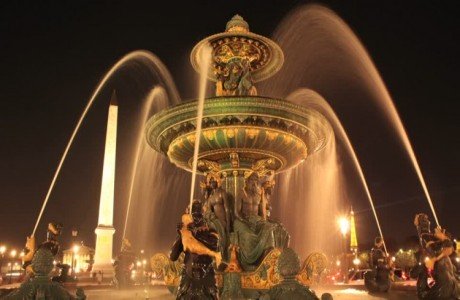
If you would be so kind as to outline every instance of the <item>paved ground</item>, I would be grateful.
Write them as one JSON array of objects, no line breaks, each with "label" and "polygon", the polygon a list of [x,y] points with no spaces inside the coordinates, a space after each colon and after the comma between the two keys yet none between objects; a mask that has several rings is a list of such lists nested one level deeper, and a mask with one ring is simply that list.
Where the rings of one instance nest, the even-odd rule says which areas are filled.
[{"label": "paved ground", "polygon": [[[173,300],[174,298],[165,287],[157,286],[145,291],[141,289],[127,291],[109,290],[101,290],[95,289],[86,291],[89,300],[100,300],[104,299],[117,300],[134,300],[138,299]],[[414,291],[392,291],[388,294],[374,295],[370,295],[365,291],[359,289],[349,288],[344,288],[331,291],[329,291],[333,296],[335,300],[348,300],[369,299],[376,300],[380,299],[403,300],[416,300],[417,298]],[[327,291],[320,290],[315,290],[318,296]]]}]

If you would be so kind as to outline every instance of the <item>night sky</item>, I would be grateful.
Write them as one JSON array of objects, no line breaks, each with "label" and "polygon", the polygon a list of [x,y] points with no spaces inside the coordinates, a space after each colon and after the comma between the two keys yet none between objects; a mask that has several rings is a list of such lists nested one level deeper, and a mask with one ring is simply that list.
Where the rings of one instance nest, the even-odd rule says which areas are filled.
[{"label": "night sky", "polygon": [[[146,49],[156,54],[169,69],[183,98],[187,100],[196,96],[196,76],[189,63],[189,53],[194,44],[206,36],[223,31],[229,18],[239,12],[249,23],[252,31],[269,37],[284,16],[291,10],[309,1],[162,1],[160,8],[157,1],[140,2],[126,1],[1,1],[0,6],[0,183],[0,244],[22,246],[26,236],[31,233],[41,205],[67,141],[88,99],[101,77],[124,54],[137,49]],[[460,205],[459,111],[460,107],[459,75],[460,31],[459,21],[460,6],[453,1],[384,1],[319,1],[344,19],[358,36],[372,57],[393,98],[417,155],[442,225],[455,235],[460,235],[459,217]],[[40,241],[47,221],[61,221],[65,224],[64,241],[68,240],[70,229],[76,227],[87,244],[93,245],[98,210],[107,106],[111,90],[107,89],[101,95],[86,120],[64,165],[38,233]],[[412,222],[415,212],[430,212],[423,192],[402,147],[388,135],[368,137],[362,129],[353,131],[352,116],[343,117],[374,196],[385,234],[396,245],[415,232]],[[119,144],[132,143],[132,121],[140,105],[134,94],[120,98]],[[359,239],[365,243],[373,239],[375,231],[359,229],[376,227],[364,198],[349,201],[356,207]],[[120,179],[128,169],[128,160],[123,154],[124,147],[120,146],[117,159],[117,190],[128,185]]]}]

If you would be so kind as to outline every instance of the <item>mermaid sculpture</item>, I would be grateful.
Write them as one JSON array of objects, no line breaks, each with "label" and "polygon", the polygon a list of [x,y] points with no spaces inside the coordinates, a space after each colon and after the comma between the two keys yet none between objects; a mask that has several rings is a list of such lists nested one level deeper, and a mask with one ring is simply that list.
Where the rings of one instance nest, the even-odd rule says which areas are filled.
[{"label": "mermaid sculpture", "polygon": [[218,291],[215,279],[215,270],[213,264],[213,258],[215,258],[217,263],[220,259],[219,238],[217,232],[210,228],[203,217],[202,209],[202,205],[200,201],[196,200],[192,202],[192,220],[185,215],[177,228],[178,236],[171,250],[170,257],[171,261],[176,261],[182,252],[185,252],[184,265],[178,291],[176,297],[178,300],[201,299],[218,299]]},{"label": "mermaid sculpture", "polygon": [[69,299],[84,300],[86,297],[82,289],[78,288],[75,296],[71,295],[60,283],[52,281],[51,271],[54,267],[53,263],[55,256],[58,252],[60,247],[57,238],[61,234],[62,224],[58,223],[50,223],[48,226],[46,242],[41,243],[35,250],[35,237],[27,238],[26,248],[27,253],[24,257],[24,261],[23,266],[26,270],[28,277],[25,282],[23,282],[19,288],[8,295],[4,296],[2,294],[2,299],[17,300],[33,300],[56,299],[65,300]]},{"label": "mermaid sculpture", "polygon": [[388,258],[383,250],[383,239],[380,237],[376,237],[375,240],[374,246],[371,251],[370,263],[372,270],[365,273],[365,285],[367,289],[370,293],[381,292],[387,292],[390,287],[390,268],[388,264]]},{"label": "mermaid sculpture", "polygon": [[[430,222],[426,214],[418,214],[415,218],[414,223],[418,233],[422,250],[428,258],[424,262],[418,275],[417,286],[417,292],[419,299],[460,299],[460,279],[454,272],[454,268],[450,258],[454,250],[453,242],[448,233],[443,229],[438,226],[432,234],[430,228]],[[428,284],[428,277],[432,277],[434,284]]]}]

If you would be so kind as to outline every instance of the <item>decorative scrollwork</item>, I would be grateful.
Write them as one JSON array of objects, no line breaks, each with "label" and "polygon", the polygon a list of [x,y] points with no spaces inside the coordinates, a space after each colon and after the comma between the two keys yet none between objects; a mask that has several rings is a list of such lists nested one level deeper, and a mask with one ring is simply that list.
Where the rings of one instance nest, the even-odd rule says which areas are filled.
[{"label": "decorative scrollwork", "polygon": [[327,265],[327,259],[326,255],[322,253],[314,252],[309,255],[304,262],[300,272],[296,277],[299,282],[305,285],[310,286],[314,278],[320,276],[322,272],[326,269]]},{"label": "decorative scrollwork", "polygon": [[278,259],[281,253],[281,249],[274,249],[267,255],[257,269],[253,272],[247,272],[241,273],[241,283],[243,289],[268,289],[277,284],[281,282],[281,279],[278,271],[277,270],[277,265]]}]

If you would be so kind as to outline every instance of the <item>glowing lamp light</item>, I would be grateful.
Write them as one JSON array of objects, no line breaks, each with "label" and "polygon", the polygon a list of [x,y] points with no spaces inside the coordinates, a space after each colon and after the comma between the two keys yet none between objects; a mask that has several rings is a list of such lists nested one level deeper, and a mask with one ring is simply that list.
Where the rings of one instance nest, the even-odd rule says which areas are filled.
[{"label": "glowing lamp light", "polygon": [[348,219],[349,218],[344,217],[340,217],[338,220],[338,222],[339,228],[343,236],[346,236],[350,228],[350,223]]},{"label": "glowing lamp light", "polygon": [[4,246],[0,246],[0,254],[2,254],[3,255],[6,251],[6,247]]},{"label": "glowing lamp light", "polygon": [[142,262],[143,265],[145,266],[147,263],[148,262],[144,259]]},{"label": "glowing lamp light", "polygon": [[144,254],[144,250],[141,250],[140,253],[143,254]]},{"label": "glowing lamp light", "polygon": [[76,255],[79,251],[80,249],[80,246],[76,245],[74,245],[73,247],[73,251]]},{"label": "glowing lamp light", "polygon": [[138,260],[136,264],[139,268],[141,266],[141,262],[139,261]]},{"label": "glowing lamp light", "polygon": [[427,262],[429,259],[429,257],[425,257],[424,261]]},{"label": "glowing lamp light", "polygon": [[25,256],[25,252],[23,250],[22,252],[21,250],[20,255],[21,258]]},{"label": "glowing lamp light", "polygon": [[12,251],[11,249],[10,256],[13,258],[15,258],[17,254],[17,252],[14,248]]},{"label": "glowing lamp light", "polygon": [[358,266],[361,262],[359,258],[355,258],[354,260],[353,258],[353,263],[354,265]]},{"label": "glowing lamp light", "polygon": [[394,256],[391,258],[392,262],[395,262],[396,260],[396,258]]},{"label": "glowing lamp light", "polygon": [[460,263],[460,257],[456,257],[456,262]]},{"label": "glowing lamp light", "polygon": [[336,266],[340,266],[341,264],[340,260],[337,260],[336,262]]}]

